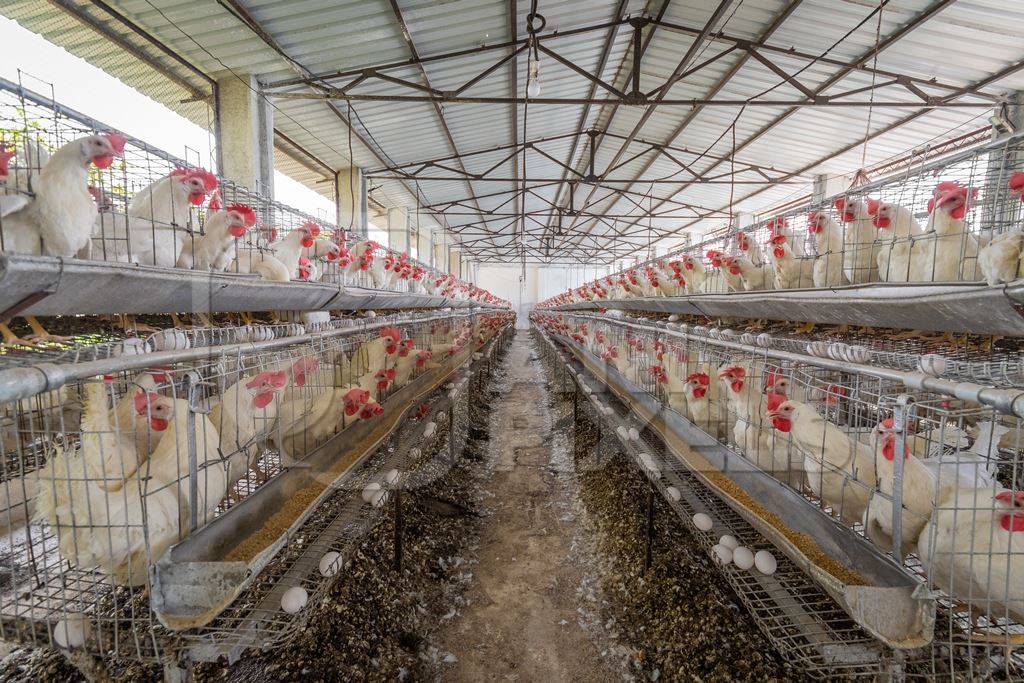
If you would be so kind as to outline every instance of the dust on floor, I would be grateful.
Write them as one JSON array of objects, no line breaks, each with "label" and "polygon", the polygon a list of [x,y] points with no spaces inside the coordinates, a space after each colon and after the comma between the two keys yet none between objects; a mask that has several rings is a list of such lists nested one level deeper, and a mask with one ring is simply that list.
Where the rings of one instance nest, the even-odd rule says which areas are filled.
[{"label": "dust on floor", "polygon": [[564,433],[556,428],[550,407],[551,399],[533,343],[525,332],[519,332],[506,359],[507,389],[492,406],[491,455],[496,467],[488,488],[495,494],[489,505],[489,516],[482,531],[474,584],[468,593],[469,605],[453,624],[437,636],[438,645],[458,657],[451,667],[440,672],[445,681],[513,680],[540,681],[608,681],[621,679],[614,666],[605,660],[581,623],[578,590],[584,578],[581,569],[572,560],[576,524],[572,509],[574,493],[564,474],[566,446]]}]

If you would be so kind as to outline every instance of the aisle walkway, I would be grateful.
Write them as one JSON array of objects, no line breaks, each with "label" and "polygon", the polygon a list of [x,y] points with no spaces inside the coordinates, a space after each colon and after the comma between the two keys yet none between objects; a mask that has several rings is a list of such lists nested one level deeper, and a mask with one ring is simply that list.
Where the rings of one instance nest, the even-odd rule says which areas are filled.
[{"label": "aisle walkway", "polygon": [[581,573],[568,560],[575,528],[567,499],[570,493],[556,474],[559,460],[564,457],[564,437],[554,433],[542,371],[529,332],[520,330],[505,360],[508,371],[507,390],[493,407],[490,437],[491,457],[496,460],[494,475],[490,483],[492,515],[486,518],[469,606],[438,639],[439,645],[459,659],[444,677],[450,681],[518,680],[525,681],[598,681],[615,680],[602,666],[600,655],[578,623],[576,591]]}]

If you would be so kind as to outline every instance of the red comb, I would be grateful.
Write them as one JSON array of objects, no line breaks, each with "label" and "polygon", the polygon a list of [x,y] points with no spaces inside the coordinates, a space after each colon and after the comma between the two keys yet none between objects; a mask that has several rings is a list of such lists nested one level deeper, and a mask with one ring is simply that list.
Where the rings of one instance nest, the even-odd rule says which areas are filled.
[{"label": "red comb", "polygon": [[221,200],[219,191],[215,191],[210,197],[207,208],[214,211],[221,210],[223,207]]},{"label": "red comb", "polygon": [[[230,212],[233,211],[239,213],[242,217],[245,225],[250,227],[256,224],[256,215],[254,210],[250,207],[244,204],[235,203],[228,206],[226,210]],[[211,205],[213,201],[211,198]]]},{"label": "red comb", "polygon": [[141,390],[134,395],[134,406],[137,414],[141,415],[145,414],[152,401],[157,398],[159,398],[159,394],[152,392],[145,392]]},{"label": "red comb", "polygon": [[767,410],[775,410],[783,403],[789,399],[783,394],[773,392],[766,395]]},{"label": "red comb", "polygon": [[875,199],[869,197],[865,199],[867,207],[868,213],[873,216],[877,213],[878,209],[881,204],[881,200]]},{"label": "red comb", "polygon": [[126,142],[126,137],[116,132],[111,132],[106,134],[106,136],[114,150],[119,155],[123,155]]},{"label": "red comb", "polygon": [[1009,188],[1013,193],[1021,195],[1022,202],[1024,199],[1024,171],[1018,171],[1011,175],[1009,182]]},{"label": "red comb", "polygon": [[10,159],[11,159],[17,155],[14,151],[7,151],[7,147],[5,143],[0,143],[0,175],[7,175],[8,173]]},{"label": "red comb", "polygon": [[311,221],[307,221],[302,224],[299,228],[308,232],[312,237],[316,237],[319,235],[321,228],[317,223]]},{"label": "red comb", "polygon": [[217,177],[212,173],[201,168],[197,168],[189,171],[186,177],[195,178],[199,178],[203,183],[205,189],[208,193],[212,192],[218,188],[219,184]]}]

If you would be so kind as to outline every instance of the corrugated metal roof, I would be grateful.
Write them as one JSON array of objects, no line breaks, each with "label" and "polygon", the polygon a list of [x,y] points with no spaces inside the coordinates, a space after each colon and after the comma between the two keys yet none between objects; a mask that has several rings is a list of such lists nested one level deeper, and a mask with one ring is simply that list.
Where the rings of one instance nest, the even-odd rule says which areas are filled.
[{"label": "corrugated metal roof", "polygon": [[[915,109],[812,108],[759,107],[709,107],[664,106],[650,114],[631,145],[611,136],[601,137],[596,155],[598,172],[618,157],[618,166],[601,189],[580,185],[574,196],[576,209],[589,196],[588,211],[609,216],[637,216],[666,198],[654,218],[565,219],[562,226],[608,238],[627,225],[645,241],[647,230],[706,229],[721,224],[720,216],[694,222],[694,211],[681,205],[756,212],[810,191],[812,173],[849,174],[930,142],[949,138],[985,122],[980,109],[942,109],[925,112],[862,146],[854,144],[868,132],[879,132],[912,115]],[[290,63],[222,3],[187,0],[116,0],[111,6],[202,74],[254,73],[264,84],[295,77],[303,67],[316,75],[406,61],[412,54],[390,0],[234,0],[294,62]],[[530,140],[594,128],[629,137],[639,125],[646,107],[578,104],[545,105],[445,103],[439,116],[430,102],[353,101],[355,139],[351,156],[357,166],[374,169],[512,145],[525,137]],[[86,0],[8,0],[1,12],[205,127],[210,119],[208,106],[193,95],[208,88],[203,78]],[[1024,4],[994,0],[961,0],[949,4],[877,55],[877,68],[960,87],[975,83],[1024,58]],[[372,197],[386,206],[459,202],[448,220],[469,241],[505,225],[499,245],[510,244],[518,226],[512,210],[546,214],[569,203],[567,185],[551,182],[533,190],[521,201],[512,200],[524,159],[504,149],[445,162],[449,167],[506,179],[375,180]],[[767,43],[841,61],[856,60],[935,4],[930,0],[890,0],[878,17],[872,0],[804,0],[779,24]],[[510,3],[496,0],[396,0],[415,50],[422,57],[511,41]],[[333,192],[318,164],[302,157],[307,152],[335,170],[349,165],[347,128],[323,100],[275,99],[275,127],[301,149],[279,141],[278,168],[329,197]],[[668,98],[745,100],[767,90],[776,99],[801,99],[804,94],[761,63],[734,50],[672,86]],[[630,74],[631,26],[619,26],[558,37],[547,45],[586,71],[597,72],[605,46],[609,53],[600,77],[624,90]],[[752,164],[786,173],[803,170],[786,185],[670,184],[650,180],[689,180],[693,174],[638,140],[690,149],[674,154],[698,174],[717,177],[731,167],[717,158],[731,155],[735,120],[736,164]],[[442,90],[454,90],[511,51],[503,48],[393,70],[391,76]],[[525,154],[529,178],[559,179],[585,173],[589,158],[587,141],[568,137],[543,144]],[[735,0],[713,29],[730,37],[758,41],[793,0]],[[653,34],[640,71],[643,90],[664,82],[696,39],[692,32],[647,27]],[[538,7],[546,20],[545,34],[615,21],[619,0],[540,1]],[[718,3],[704,0],[627,0],[620,3],[625,16],[663,14],[664,21],[700,30]],[[541,97],[588,98],[593,84],[547,55],[541,56]],[[527,61],[525,52],[465,92],[474,97],[508,97],[525,92]],[[828,82],[841,70],[838,66],[772,52],[771,60],[812,89]],[[872,75],[854,70],[824,91],[829,94],[870,86]],[[380,95],[410,94],[402,85],[371,79],[358,86],[358,93]],[[724,51],[732,44],[716,37],[699,45],[691,66]],[[1023,69],[987,87],[989,92],[1024,88]],[[515,35],[525,37],[530,2],[515,1]],[[140,55],[135,57],[72,14],[97,22]],[[874,94],[877,99],[915,101],[908,90],[893,85]],[[478,240],[469,251],[515,257],[514,250],[488,249]],[[529,216],[528,229],[556,223],[545,216]],[[736,175],[743,183],[764,180],[756,171]],[[947,91],[922,84],[923,91],[938,95]],[[529,237],[528,245],[540,250],[540,237]],[[334,104],[348,117],[349,108],[342,100]],[[607,187],[631,192],[614,196]],[[433,175],[456,176],[437,168]]]}]

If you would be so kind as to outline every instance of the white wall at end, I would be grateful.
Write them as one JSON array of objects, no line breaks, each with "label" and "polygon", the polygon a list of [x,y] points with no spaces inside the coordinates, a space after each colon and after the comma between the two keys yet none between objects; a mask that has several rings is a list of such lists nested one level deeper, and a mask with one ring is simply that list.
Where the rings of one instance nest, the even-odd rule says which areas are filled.
[{"label": "white wall at end", "polygon": [[480,264],[476,284],[497,296],[510,301],[518,316],[517,325],[518,329],[526,329],[528,325],[528,314],[538,302],[607,274],[609,270],[605,267],[557,266],[526,266],[525,271],[522,266]]}]

